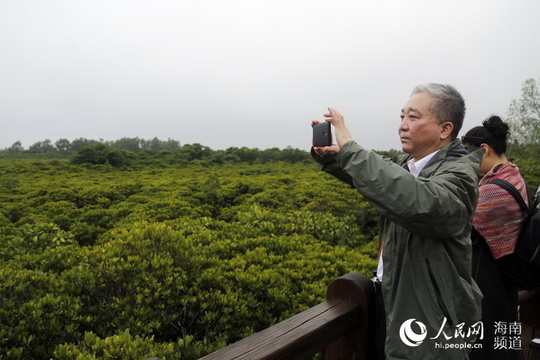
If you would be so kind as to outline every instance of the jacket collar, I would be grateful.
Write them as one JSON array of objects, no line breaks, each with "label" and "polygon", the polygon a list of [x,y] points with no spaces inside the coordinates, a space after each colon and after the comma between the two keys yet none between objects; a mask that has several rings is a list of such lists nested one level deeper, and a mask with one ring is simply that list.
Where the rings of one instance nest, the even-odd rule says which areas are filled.
[{"label": "jacket collar", "polygon": [[[483,153],[483,149],[478,149],[470,153],[466,150],[459,139],[456,139],[441,148],[439,152],[427,163],[422,171],[421,170],[420,176],[428,176],[435,172],[442,163],[444,161],[453,161],[461,158],[465,158],[479,166],[481,162]],[[412,157],[409,155],[403,155],[396,158],[396,163],[408,170],[407,161]]]}]

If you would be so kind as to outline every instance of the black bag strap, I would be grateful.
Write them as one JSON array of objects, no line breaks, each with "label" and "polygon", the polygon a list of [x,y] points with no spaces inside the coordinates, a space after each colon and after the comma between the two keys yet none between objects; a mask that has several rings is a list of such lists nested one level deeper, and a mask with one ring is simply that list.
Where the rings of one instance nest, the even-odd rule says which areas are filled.
[{"label": "black bag strap", "polygon": [[501,187],[507,191],[513,196],[516,201],[520,206],[524,212],[528,214],[529,212],[529,208],[528,206],[519,192],[516,188],[516,187],[507,181],[500,179],[494,179],[484,183],[487,184],[495,184]]}]

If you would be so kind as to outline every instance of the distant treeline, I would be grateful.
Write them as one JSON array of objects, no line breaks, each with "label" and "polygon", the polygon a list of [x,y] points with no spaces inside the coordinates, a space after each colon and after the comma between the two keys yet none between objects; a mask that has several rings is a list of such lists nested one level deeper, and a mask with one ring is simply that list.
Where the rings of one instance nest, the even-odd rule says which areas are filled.
[{"label": "distant treeline", "polygon": [[179,141],[171,139],[165,141],[157,138],[149,140],[137,138],[124,138],[112,141],[94,140],[80,138],[75,140],[60,139],[54,143],[50,140],[39,141],[25,149],[19,141],[15,143],[10,147],[0,151],[0,156],[6,158],[12,157],[14,158],[32,156],[50,158],[68,158],[75,164],[110,165],[116,167],[153,164],[161,164],[165,165],[197,162],[205,164],[267,163],[280,161],[294,163],[309,161],[309,152],[289,147],[285,149],[273,148],[262,150],[255,148],[239,147],[232,147],[225,150],[214,150],[198,143],[181,145]]},{"label": "distant treeline", "polygon": [[[149,140],[137,138],[123,138],[112,141],[94,140],[81,138],[70,141],[66,139],[60,139],[54,143],[50,140],[38,141],[25,150],[20,141],[15,142],[12,146],[0,151],[0,157],[39,156],[53,158],[70,158],[73,164],[110,165],[116,167],[153,164],[182,164],[196,162],[204,164],[236,164],[240,163],[259,164],[277,162],[297,163],[307,161],[311,161],[309,152],[289,147],[284,149],[274,148],[263,149],[242,147],[233,147],[223,150],[214,150],[198,143],[181,145],[179,141],[171,139],[165,141],[155,138]],[[387,156],[395,155],[396,151],[392,150],[380,153]]]},{"label": "distant treeline", "polygon": [[171,139],[165,141],[155,138],[148,140],[136,137],[134,138],[122,138],[118,140],[111,141],[97,140],[83,138],[79,138],[72,141],[62,138],[53,143],[50,139],[37,142],[32,145],[26,150],[20,141],[15,142],[12,146],[3,150],[4,154],[6,152],[14,154],[40,154],[55,153],[72,154],[77,152],[82,148],[90,145],[103,144],[110,147],[129,151],[137,153],[146,150],[175,150],[180,148],[181,146],[179,141]]}]

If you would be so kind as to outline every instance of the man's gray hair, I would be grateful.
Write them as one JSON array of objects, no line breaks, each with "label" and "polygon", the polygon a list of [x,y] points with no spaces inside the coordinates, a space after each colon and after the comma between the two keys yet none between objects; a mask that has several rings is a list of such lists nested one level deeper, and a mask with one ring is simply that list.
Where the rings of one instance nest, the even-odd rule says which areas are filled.
[{"label": "man's gray hair", "polygon": [[427,84],[419,85],[412,90],[411,96],[420,93],[430,93],[435,99],[432,103],[430,109],[436,117],[438,123],[451,122],[454,126],[451,136],[452,140],[456,138],[462,127],[466,110],[465,101],[461,95],[453,86],[449,85],[434,83]]}]

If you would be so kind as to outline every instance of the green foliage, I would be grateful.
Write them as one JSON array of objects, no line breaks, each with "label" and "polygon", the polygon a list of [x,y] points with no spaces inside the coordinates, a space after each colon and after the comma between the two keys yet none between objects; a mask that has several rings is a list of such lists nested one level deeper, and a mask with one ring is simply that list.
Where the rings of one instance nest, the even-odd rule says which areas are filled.
[{"label": "green foliage", "polygon": [[527,157],[523,158],[513,159],[516,165],[519,167],[520,171],[528,186],[530,191],[535,192],[539,188],[540,184],[540,169],[539,162],[537,157]]},{"label": "green foliage", "polygon": [[70,344],[60,345],[54,354],[56,359],[76,360],[116,359],[131,360],[139,360],[151,357],[158,357],[163,360],[186,359],[196,359],[201,357],[210,351],[216,350],[224,346],[224,343],[210,344],[204,340],[199,342],[193,341],[193,337],[187,337],[171,343],[156,343],[152,337],[148,338],[137,336],[131,336],[129,329],[116,335],[110,336],[103,339],[90,332],[84,333],[84,339],[77,344]]},{"label": "green foliage", "polygon": [[156,165],[126,169],[109,166],[79,166],[66,161],[0,160],[0,353],[3,359],[140,359],[156,355],[165,359],[195,359],[298,313],[324,300],[327,285],[335,278],[351,271],[369,273],[375,266],[376,243],[372,241],[378,217],[356,191],[317,170],[314,165],[277,163],[252,165],[206,166],[193,164],[183,167]]},{"label": "green foliage", "polygon": [[86,146],[80,149],[76,155],[71,161],[75,164],[83,164],[102,165],[109,164],[114,167],[120,167],[129,165],[131,155],[128,151],[112,148],[99,142],[98,144]]},{"label": "green foliage", "polygon": [[513,153],[523,157],[530,157],[537,158],[540,151],[540,92],[537,82],[532,78],[527,80],[523,83],[521,98],[517,100],[512,101],[508,111],[508,122],[510,125],[512,133],[512,142],[510,149]]},{"label": "green foliage", "polygon": [[[370,273],[376,267],[378,215],[356,190],[317,170],[314,164],[277,162],[265,164],[210,165],[199,160],[185,166],[167,165],[161,160],[154,165],[115,168],[109,165],[81,166],[66,160],[20,160],[0,160],[0,354],[2,359],[140,359],[156,355],[165,359],[195,359],[283,320],[324,301],[327,284],[347,272]],[[516,162],[531,187],[540,185],[540,166],[534,158],[517,158]]]},{"label": "green foliage", "polygon": [[37,142],[31,146],[30,145],[29,152],[32,153],[37,154],[51,152],[55,151],[55,147],[52,144],[51,140],[46,140]]},{"label": "green foliage", "polygon": [[72,162],[76,164],[107,165],[118,167],[141,165],[158,165],[167,166],[172,164],[181,165],[196,163],[207,165],[214,164],[230,164],[247,163],[251,164],[283,161],[289,163],[310,162],[309,154],[305,151],[288,147],[282,150],[275,148],[260,150],[256,148],[251,149],[246,147],[239,148],[233,147],[223,150],[215,151],[208,147],[198,143],[181,145],[178,141],[171,139],[164,141],[155,138],[151,140],[136,138],[123,138],[115,141],[91,140],[81,138],[70,141],[66,139],[59,139],[54,144],[49,140],[40,141],[30,146],[26,151],[20,141],[15,142],[12,146],[0,151],[0,157],[12,158],[27,155],[54,158],[64,158],[72,156]]},{"label": "green foliage", "polygon": [[6,236],[2,246],[3,250],[1,254],[2,258],[9,259],[22,255],[41,253],[46,249],[51,247],[66,246],[74,243],[73,236],[62,230],[55,223],[38,223],[36,224],[24,224],[15,230],[15,235]]}]

